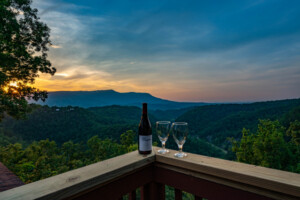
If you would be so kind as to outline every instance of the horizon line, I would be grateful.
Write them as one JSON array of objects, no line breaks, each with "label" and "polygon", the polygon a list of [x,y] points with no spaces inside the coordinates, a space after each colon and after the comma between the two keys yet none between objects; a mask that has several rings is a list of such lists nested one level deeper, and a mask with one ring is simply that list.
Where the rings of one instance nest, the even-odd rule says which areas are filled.
[{"label": "horizon line", "polygon": [[107,91],[113,91],[117,93],[123,93],[121,94],[130,93],[148,94],[150,95],[156,98],[157,98],[170,101],[182,103],[197,103],[220,104],[225,103],[223,104],[228,104],[232,103],[235,104],[252,103],[265,102],[276,101],[291,100],[296,99],[300,99],[300,97],[277,99],[271,99],[247,101],[178,101],[174,100],[166,99],[159,97],[155,96],[148,92],[120,92],[113,89],[106,89],[102,90],[71,90],[53,91],[47,91],[48,93],[61,92],[88,92]]}]

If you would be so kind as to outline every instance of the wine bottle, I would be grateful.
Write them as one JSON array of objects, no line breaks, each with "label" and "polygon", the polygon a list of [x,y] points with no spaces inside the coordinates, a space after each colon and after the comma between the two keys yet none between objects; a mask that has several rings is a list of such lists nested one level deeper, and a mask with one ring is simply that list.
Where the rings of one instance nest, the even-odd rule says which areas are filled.
[{"label": "wine bottle", "polygon": [[152,151],[152,130],[150,122],[148,117],[147,108],[147,103],[143,103],[143,109],[141,119],[139,126],[138,135],[138,150],[140,154],[150,154]]}]

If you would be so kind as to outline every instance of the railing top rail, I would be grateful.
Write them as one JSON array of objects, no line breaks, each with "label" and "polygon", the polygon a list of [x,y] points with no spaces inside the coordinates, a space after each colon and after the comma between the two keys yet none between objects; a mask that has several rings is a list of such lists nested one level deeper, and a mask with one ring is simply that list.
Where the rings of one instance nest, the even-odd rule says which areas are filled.
[{"label": "railing top rail", "polygon": [[137,170],[154,162],[155,158],[155,154],[153,153],[147,156],[138,155],[137,151],[129,153],[99,162],[80,168],[73,170],[48,178],[25,185],[8,190],[0,193],[0,199],[10,200],[11,199],[17,200],[34,199],[60,199],[75,195],[76,194],[83,191],[88,190],[94,187],[114,180],[128,173],[132,173]]},{"label": "railing top rail", "polygon": [[156,164],[160,164],[167,165],[174,168],[175,167],[183,169],[182,172],[186,171],[191,172],[195,172],[204,175],[203,178],[207,175],[211,177],[214,177],[218,179],[233,181],[237,183],[245,184],[285,194],[288,194],[300,197],[300,174],[293,173],[269,168],[263,167],[242,163],[231,161],[215,158],[194,154],[188,153],[188,156],[183,158],[176,158],[172,155],[177,151],[171,150],[169,154],[156,154]]},{"label": "railing top rail", "polygon": [[136,171],[151,164],[160,165],[160,167],[177,170],[178,172],[187,173],[191,176],[201,176],[201,178],[207,178],[211,181],[218,181],[222,184],[233,183],[236,185],[227,185],[234,187],[239,184],[243,185],[247,189],[247,185],[284,194],[300,197],[300,175],[293,173],[272,169],[251,165],[230,161],[209,157],[188,153],[188,156],[182,159],[176,158],[172,155],[176,152],[171,149],[169,154],[162,155],[156,154],[157,148],[153,147],[153,153],[147,156],[139,155],[136,151],[107,160],[103,161],[77,169],[36,182],[5,191],[0,193],[0,199],[36,199],[40,198],[51,199],[60,199],[76,195],[78,193],[90,190],[94,187],[104,185]]}]

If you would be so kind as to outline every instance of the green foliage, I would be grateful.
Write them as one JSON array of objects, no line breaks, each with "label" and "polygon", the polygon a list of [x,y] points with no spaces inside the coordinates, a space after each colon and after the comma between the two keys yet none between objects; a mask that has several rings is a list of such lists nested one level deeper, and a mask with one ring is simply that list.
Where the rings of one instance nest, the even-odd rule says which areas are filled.
[{"label": "green foliage", "polygon": [[31,0],[2,0],[0,3],[0,61],[1,59],[0,68],[0,122],[5,112],[13,117],[20,118],[25,116],[25,113],[30,111],[26,98],[36,100],[40,99],[44,101],[47,97],[46,91],[40,91],[30,85],[34,83],[35,78],[39,76],[39,73],[48,73],[54,76],[55,70],[47,59],[48,45],[52,45],[49,39],[49,34],[50,30],[47,25],[41,22],[37,16],[38,9],[31,9]]},{"label": "green foliage", "polygon": [[[43,140],[47,138],[56,141],[59,146],[70,140],[76,143],[84,141],[97,134],[101,140],[106,138],[119,141],[120,133],[124,133],[127,130],[134,130],[135,135],[141,115],[141,109],[136,107],[128,106],[111,106],[91,108],[86,109],[78,107],[52,107],[35,105],[31,105],[33,112],[29,114],[26,120],[17,120],[7,117],[2,121],[3,131],[3,135],[10,137],[15,137],[30,143],[35,140]],[[227,140],[228,137],[241,138],[240,132],[244,127],[253,132],[257,129],[258,118],[262,118],[274,120],[281,119],[289,113],[297,113],[296,111],[289,111],[300,105],[300,99],[289,100],[248,104],[228,104],[203,106],[191,109],[179,117],[176,121],[188,121],[190,132],[186,143],[184,147],[184,151],[210,156],[231,159],[235,158],[231,153],[226,151],[231,144]],[[153,130],[153,142],[161,145],[155,133],[155,122],[163,116],[176,114],[175,110],[167,111],[161,116],[162,111],[152,112],[158,116],[149,115]],[[178,149],[171,136],[167,143],[167,148]],[[292,114],[288,116],[295,118]],[[182,109],[177,112],[182,112]]]},{"label": "green foliage", "polygon": [[283,120],[282,120],[284,125],[288,127],[289,126],[288,130],[287,131],[287,135],[292,137],[292,142],[299,146],[300,142],[300,106],[298,106],[293,109],[285,115]]},{"label": "green foliage", "polygon": [[287,127],[289,126],[291,122],[293,122],[297,120],[300,121],[300,106],[295,106],[297,107],[292,108],[290,111],[285,114],[282,120],[281,120],[284,126]]},{"label": "green foliage", "polygon": [[135,138],[136,134],[131,130],[126,131],[125,133],[121,134],[120,139],[121,139],[121,143],[124,147],[125,148],[126,148],[128,152],[133,151],[138,149],[138,147],[135,141],[137,140]]},{"label": "green foliage", "polygon": [[293,121],[295,122],[290,123],[290,126],[287,131],[287,135],[292,137],[291,143],[292,142],[298,146],[300,145],[300,122],[297,120]]},{"label": "green foliage", "polygon": [[168,120],[170,121],[174,121],[180,116],[186,112],[195,108],[196,107],[188,107],[186,108],[177,109],[167,110],[149,110],[150,114],[152,114],[160,121],[164,121]]},{"label": "green foliage", "polygon": [[19,139],[14,136],[10,136],[10,137],[4,134],[3,128],[2,127],[0,123],[0,146],[5,146],[12,143],[20,142],[25,143],[20,139]]},{"label": "green foliage", "polygon": [[95,136],[88,140],[87,144],[89,148],[88,154],[90,154],[90,158],[91,156],[93,162],[97,162],[108,158],[111,158],[124,153],[126,152],[125,148],[123,148],[123,146],[113,142],[111,141],[113,140],[109,139],[100,140],[98,136]]},{"label": "green foliage", "polygon": [[127,131],[122,134],[122,138],[126,138],[126,143],[120,144],[109,139],[105,139],[101,140],[98,136],[94,136],[87,141],[87,146],[79,143],[74,143],[70,141],[63,143],[61,147],[58,147],[55,141],[46,140],[42,140],[38,142],[34,142],[24,149],[21,144],[17,143],[4,146],[0,146],[0,161],[5,165],[13,172],[20,177],[23,182],[28,183],[46,178],[58,174],[103,160],[123,154],[137,149],[137,146],[132,139],[133,131]]},{"label": "green foliage", "polygon": [[[227,158],[227,151],[206,141],[195,136],[189,135],[187,138],[186,142],[183,147],[183,151],[192,153],[199,154],[212,157],[225,158]],[[178,150],[178,146],[177,145],[171,136],[167,142],[166,144],[166,148]],[[161,144],[159,141],[159,146],[161,146]]]},{"label": "green foliage", "polygon": [[[264,120],[260,120],[258,125],[258,129],[256,133],[251,133],[249,130],[243,129],[243,136],[239,142],[234,139],[232,139],[233,148],[231,149],[235,152],[238,161],[256,165],[300,173],[299,169],[300,163],[300,157],[299,144],[297,144],[297,140],[292,139],[287,141],[285,139],[285,128],[277,121]],[[292,130],[299,132],[300,128],[299,124],[296,120],[290,127],[288,130]]]},{"label": "green foliage", "polygon": [[[6,117],[0,125],[0,161],[6,165],[25,182],[31,182],[119,155],[137,149],[137,133],[132,130],[137,130],[141,111],[138,107],[112,106],[85,109],[77,107],[54,107],[31,105],[33,112],[28,115],[28,119],[19,121]],[[190,132],[183,150],[187,152],[222,158],[235,158],[232,152],[228,152],[222,148],[224,144],[223,138],[229,135],[234,137],[233,142],[234,152],[239,161],[259,165],[297,172],[300,172],[299,155],[299,120],[290,122],[289,119],[297,119],[299,100],[281,101],[242,105],[224,105],[204,106],[190,110],[176,120],[179,121],[189,121]],[[262,120],[257,128],[252,127],[260,115],[273,119],[278,119],[290,125],[285,129],[278,121]],[[166,148],[178,149],[171,136],[166,144]],[[153,145],[161,145],[155,133],[155,127],[152,123],[153,131]],[[242,137],[237,133],[245,123],[246,125]],[[150,115],[150,119],[153,123],[157,120],[155,116]],[[223,132],[222,138],[215,138]],[[15,143],[19,140],[22,144]],[[39,142],[32,142],[39,139]],[[241,142],[237,141],[241,138]]]},{"label": "green foliage", "polygon": [[[293,100],[285,100],[253,103],[249,104],[227,104],[211,105],[198,107],[188,111],[176,119],[176,121],[184,121],[189,123],[190,135],[195,136],[212,143],[217,146],[227,150],[231,145],[226,138],[233,137],[240,140],[241,134],[241,130],[244,128],[248,129],[253,132],[256,131],[259,119],[282,120],[285,115],[290,112],[297,112],[290,110],[297,107],[300,108],[300,99],[295,99]],[[289,119],[287,123],[291,122]]]},{"label": "green foliage", "polygon": [[[31,105],[33,109],[32,113],[28,114],[27,119],[23,120],[17,120],[7,117],[3,119],[2,123],[4,135],[20,137],[24,140],[31,142],[35,140],[43,140],[47,138],[55,141],[60,145],[67,141],[71,140],[74,142],[78,142],[85,141],[95,135],[98,135],[101,139],[108,138],[115,140],[119,140],[120,134],[128,130],[136,130],[141,113],[140,109],[136,107],[107,106],[107,107],[85,109],[78,107],[52,107],[35,105]],[[125,117],[125,113],[127,113],[127,117]]]},{"label": "green foliage", "polygon": [[134,132],[131,130],[127,131],[125,133],[121,134],[120,139],[121,137],[121,144],[127,146],[133,145],[135,142],[134,140],[135,136]]}]

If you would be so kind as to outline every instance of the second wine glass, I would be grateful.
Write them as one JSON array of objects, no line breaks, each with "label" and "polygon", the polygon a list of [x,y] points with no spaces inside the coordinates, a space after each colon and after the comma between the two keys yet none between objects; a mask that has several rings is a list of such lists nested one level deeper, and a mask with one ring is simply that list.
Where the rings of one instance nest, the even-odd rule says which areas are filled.
[{"label": "second wine glass", "polygon": [[172,125],[171,129],[173,136],[174,139],[178,146],[179,150],[179,152],[174,154],[175,157],[182,158],[186,156],[187,156],[187,154],[182,152],[182,149],[187,137],[188,133],[188,123],[184,122],[174,122]]},{"label": "second wine glass", "polygon": [[163,154],[170,152],[166,149],[165,148],[165,144],[168,139],[169,135],[170,123],[170,121],[157,121],[156,124],[156,132],[158,137],[162,144],[162,149],[160,149],[159,148],[158,153]]}]

